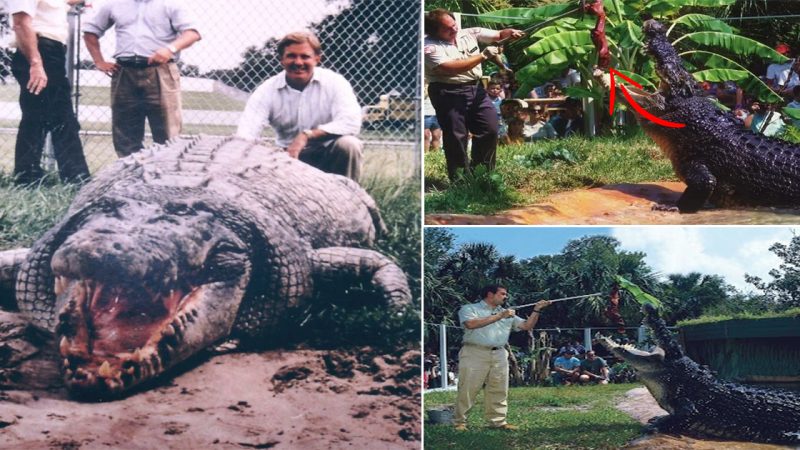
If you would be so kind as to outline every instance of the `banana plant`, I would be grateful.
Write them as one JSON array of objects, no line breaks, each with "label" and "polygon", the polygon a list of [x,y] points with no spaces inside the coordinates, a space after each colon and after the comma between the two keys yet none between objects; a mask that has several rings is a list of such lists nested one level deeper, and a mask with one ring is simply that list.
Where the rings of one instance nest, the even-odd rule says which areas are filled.
[{"label": "banana plant", "polygon": [[[649,15],[669,25],[667,34],[697,80],[713,82],[734,81],[749,94],[765,102],[781,101],[780,96],[763,83],[760,78],[737,61],[754,56],[770,62],[781,63],[789,60],[768,46],[754,40],[737,35],[738,30],[709,15],[698,13],[704,9],[725,7],[734,4],[737,0],[603,0],[607,18],[606,34],[614,68],[650,89],[654,89],[658,82],[652,62],[645,53],[642,30],[642,15]],[[506,52],[515,69],[519,88],[515,96],[525,96],[531,89],[557,77],[569,66],[581,72],[582,87],[567,88],[567,94],[576,97],[592,97],[599,100],[605,95],[602,86],[594,82],[591,75],[597,57],[590,33],[595,24],[595,17],[577,14],[547,24],[533,33],[507,46]],[[480,23],[507,26],[524,29],[575,8],[578,1],[531,8],[509,8],[483,14],[479,17]],[[690,6],[692,13],[680,14]]]}]

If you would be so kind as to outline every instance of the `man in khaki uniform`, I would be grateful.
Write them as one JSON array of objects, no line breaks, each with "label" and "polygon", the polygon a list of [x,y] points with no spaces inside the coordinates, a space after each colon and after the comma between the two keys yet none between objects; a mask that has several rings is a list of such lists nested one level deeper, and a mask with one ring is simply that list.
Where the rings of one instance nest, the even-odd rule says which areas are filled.
[{"label": "man in khaki uniform", "polygon": [[506,422],[508,407],[507,401],[508,389],[508,354],[505,348],[511,331],[528,331],[533,329],[537,322],[542,309],[550,305],[550,301],[542,300],[534,304],[533,311],[527,320],[517,317],[513,309],[505,309],[501,306],[507,298],[507,288],[497,285],[491,285],[484,288],[481,293],[483,299],[476,303],[464,305],[459,312],[459,319],[464,329],[463,346],[459,353],[459,371],[457,403],[455,408],[454,423],[456,430],[466,430],[466,415],[473,405],[478,392],[485,384],[484,395],[485,419],[489,422],[491,428],[513,430],[517,427]]}]

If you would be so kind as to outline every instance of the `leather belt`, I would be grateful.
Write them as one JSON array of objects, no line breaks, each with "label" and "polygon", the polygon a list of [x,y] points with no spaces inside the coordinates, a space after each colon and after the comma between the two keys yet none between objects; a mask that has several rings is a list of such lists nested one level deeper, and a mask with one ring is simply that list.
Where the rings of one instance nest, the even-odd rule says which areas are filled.
[{"label": "leather belt", "polygon": [[453,83],[435,82],[429,83],[429,87],[439,87],[450,88],[457,87],[476,86],[480,86],[482,83],[478,80],[462,83]]},{"label": "leather belt", "polygon": [[[117,64],[123,67],[130,68],[143,68],[152,67],[160,64],[150,64],[147,57],[136,55],[138,56],[125,56],[117,57],[116,60]],[[170,60],[166,62],[171,64],[175,60]]]},{"label": "leather belt", "polygon": [[505,348],[501,346],[497,347],[494,347],[477,344],[471,343],[464,343],[463,346],[468,346],[480,348],[482,349],[494,351],[499,350]]}]

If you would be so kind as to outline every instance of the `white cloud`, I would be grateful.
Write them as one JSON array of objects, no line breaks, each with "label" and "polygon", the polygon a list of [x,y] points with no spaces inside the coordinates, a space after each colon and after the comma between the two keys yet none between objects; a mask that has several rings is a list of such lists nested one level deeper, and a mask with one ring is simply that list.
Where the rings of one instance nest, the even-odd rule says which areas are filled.
[{"label": "white cloud", "polygon": [[752,290],[752,285],[747,284],[744,279],[745,273],[769,279],[768,272],[780,263],[780,259],[767,249],[777,241],[788,242],[792,237],[790,228],[739,227],[626,227],[613,229],[612,235],[620,240],[623,249],[633,251],[641,251],[647,254],[646,261],[652,268],[663,275],[675,273],[684,274],[695,272],[720,275],[737,288],[745,292]]}]

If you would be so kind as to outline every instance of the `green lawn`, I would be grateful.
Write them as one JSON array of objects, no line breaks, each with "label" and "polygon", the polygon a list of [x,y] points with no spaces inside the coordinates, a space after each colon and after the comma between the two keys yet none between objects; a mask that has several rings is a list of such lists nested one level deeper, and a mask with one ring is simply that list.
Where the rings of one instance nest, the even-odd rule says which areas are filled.
[{"label": "green lawn", "polygon": [[[629,390],[639,386],[635,384],[613,384],[605,385],[562,387],[526,387],[510,388],[508,422],[520,427],[519,431],[501,431],[488,429],[483,420],[483,394],[479,394],[476,405],[468,414],[468,431],[455,431],[451,425],[437,425],[425,424],[424,433],[425,449],[604,449],[619,448],[642,433],[643,427],[628,415],[613,406]],[[436,392],[424,394],[424,408],[455,402],[456,392]]]},{"label": "green lawn", "polygon": [[579,137],[509,146],[499,146],[496,171],[492,173],[478,173],[451,185],[447,179],[443,152],[430,152],[425,155],[425,207],[427,213],[438,212],[488,214],[515,206],[535,203],[556,192],[599,186],[612,183],[676,180],[671,164],[652,141],[641,133],[628,137],[597,137],[590,139]]},{"label": "green lawn", "polygon": [[[184,91],[182,94],[183,109],[205,110],[228,111],[240,111],[244,109],[244,102],[239,101],[219,93],[211,92],[206,92]],[[80,90],[80,101],[82,105],[110,106],[110,87],[104,87],[82,86]],[[19,89],[16,84],[0,85],[0,101],[9,102],[14,102],[18,100],[19,93]]]}]

